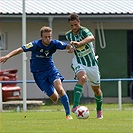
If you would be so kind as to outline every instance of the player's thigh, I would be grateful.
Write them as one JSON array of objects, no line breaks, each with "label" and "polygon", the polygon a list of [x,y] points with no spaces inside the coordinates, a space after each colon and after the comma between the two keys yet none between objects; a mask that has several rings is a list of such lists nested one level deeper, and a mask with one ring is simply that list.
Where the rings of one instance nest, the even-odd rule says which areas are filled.
[{"label": "player's thigh", "polygon": [[62,85],[62,83],[60,79],[56,79],[53,84],[54,84],[54,86],[59,95],[59,96],[63,96],[65,93],[65,91]]},{"label": "player's thigh", "polygon": [[55,89],[54,88],[53,84],[50,83],[47,79],[47,77],[45,73],[43,72],[39,72],[41,73],[33,73],[33,76],[35,81],[37,85],[40,89],[40,90],[46,94],[46,95],[50,97],[54,92]]},{"label": "player's thigh", "polygon": [[94,66],[90,67],[86,67],[86,69],[87,77],[89,81],[92,86],[99,86],[100,84],[100,74],[98,66]]},{"label": "player's thigh", "polygon": [[60,79],[62,82],[64,79],[64,78],[56,67],[53,67],[50,71],[48,77],[49,82],[52,84],[54,84],[54,82],[58,79]]},{"label": "player's thigh", "polygon": [[54,102],[58,101],[59,97],[57,91],[55,89],[54,92],[50,97],[50,99]]},{"label": "player's thigh", "polygon": [[80,65],[74,57],[72,61],[71,67],[73,70],[76,76],[80,71],[84,71],[85,73],[85,70],[83,66],[82,65],[81,63]]}]

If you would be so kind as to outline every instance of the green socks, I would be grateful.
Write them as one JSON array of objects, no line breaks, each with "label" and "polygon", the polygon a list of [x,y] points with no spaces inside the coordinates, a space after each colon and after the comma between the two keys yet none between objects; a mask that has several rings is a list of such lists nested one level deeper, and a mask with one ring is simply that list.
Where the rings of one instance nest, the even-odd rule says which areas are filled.
[{"label": "green socks", "polygon": [[74,108],[79,105],[80,99],[82,95],[83,86],[79,84],[76,84],[74,88],[74,105],[73,106]]},{"label": "green socks", "polygon": [[[74,108],[79,105],[80,99],[82,95],[83,86],[79,84],[76,84],[74,88],[74,103],[73,108]],[[96,96],[95,94],[94,100],[95,99],[97,107],[97,109],[96,107],[97,111],[101,111],[102,109],[102,100],[103,98],[102,94],[100,96]]]},{"label": "green socks", "polygon": [[103,97],[101,93],[101,96],[97,96],[95,95],[94,99],[95,99],[97,107],[97,109],[96,107],[97,111],[101,111],[102,109],[102,101]]}]

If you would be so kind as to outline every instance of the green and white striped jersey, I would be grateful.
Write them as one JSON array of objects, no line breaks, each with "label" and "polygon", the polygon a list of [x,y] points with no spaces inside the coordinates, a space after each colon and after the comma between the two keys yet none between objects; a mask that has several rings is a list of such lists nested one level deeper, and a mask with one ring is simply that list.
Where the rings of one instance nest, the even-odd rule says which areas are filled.
[{"label": "green and white striped jersey", "polygon": [[[94,49],[93,42],[89,42],[91,43],[88,43],[82,46],[78,47],[76,47],[74,52],[78,63],[81,64],[82,64],[89,67],[92,66],[98,65],[97,64],[97,60],[95,58],[95,54]],[[92,34],[86,27],[82,27],[81,25],[79,33],[76,35],[75,36],[72,30],[71,30],[66,33],[66,37],[68,41],[75,41],[79,42],[81,41],[88,36],[92,35]]]}]

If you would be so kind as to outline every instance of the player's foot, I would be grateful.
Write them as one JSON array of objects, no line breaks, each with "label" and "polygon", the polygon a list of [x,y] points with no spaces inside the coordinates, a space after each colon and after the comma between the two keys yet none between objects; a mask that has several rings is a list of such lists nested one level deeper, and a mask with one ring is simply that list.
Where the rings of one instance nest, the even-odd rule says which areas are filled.
[{"label": "player's foot", "polygon": [[71,111],[72,111],[74,114],[79,106],[75,106],[77,107],[73,107]]},{"label": "player's foot", "polygon": [[71,115],[67,115],[66,118],[68,120],[72,120],[73,119]]},{"label": "player's foot", "polygon": [[103,116],[102,111],[103,110],[97,112],[97,118],[99,119],[103,119]]}]

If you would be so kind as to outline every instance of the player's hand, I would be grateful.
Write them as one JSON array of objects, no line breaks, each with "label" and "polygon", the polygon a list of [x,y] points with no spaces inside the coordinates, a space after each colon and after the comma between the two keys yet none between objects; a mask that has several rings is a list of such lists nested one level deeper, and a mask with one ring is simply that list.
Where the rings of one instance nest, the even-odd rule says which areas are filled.
[{"label": "player's hand", "polygon": [[0,57],[0,63],[5,63],[8,59],[8,57],[6,56],[2,56],[4,57]]},{"label": "player's hand", "polygon": [[74,52],[74,48],[73,47],[67,52],[69,53],[73,53]]},{"label": "player's hand", "polygon": [[70,48],[68,52],[69,53],[73,53],[75,48],[75,47],[72,43],[71,41],[69,47],[70,45]]},{"label": "player's hand", "polygon": [[80,45],[80,42],[74,41],[73,40],[70,44],[75,46],[76,47]]}]

